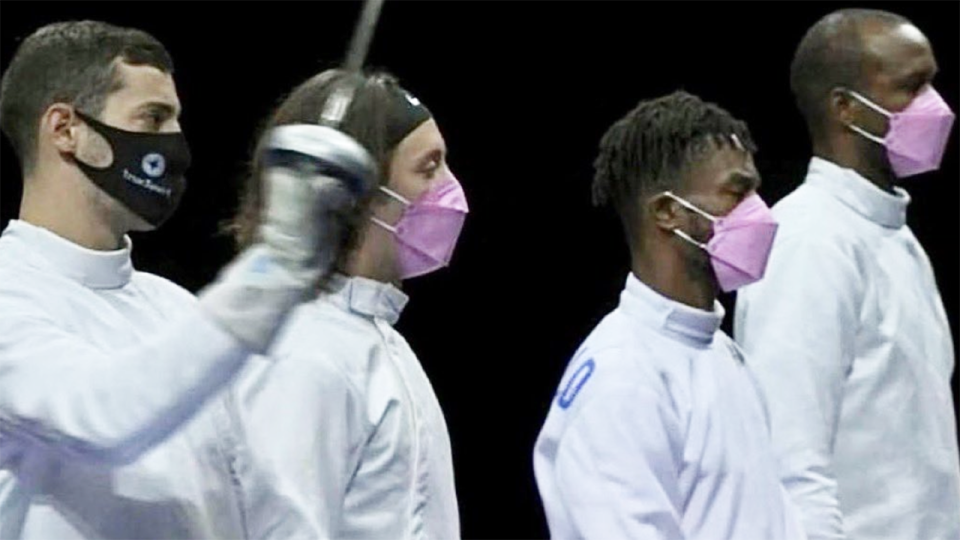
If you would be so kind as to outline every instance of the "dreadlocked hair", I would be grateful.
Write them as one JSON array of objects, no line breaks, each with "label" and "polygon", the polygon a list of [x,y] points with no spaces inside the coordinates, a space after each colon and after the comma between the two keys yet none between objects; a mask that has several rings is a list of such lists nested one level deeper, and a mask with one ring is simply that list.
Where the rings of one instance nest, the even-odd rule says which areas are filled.
[{"label": "dreadlocked hair", "polygon": [[689,165],[703,157],[707,150],[736,145],[751,153],[756,153],[756,147],[746,124],[715,104],[705,102],[696,96],[682,91],[677,91],[669,95],[641,102],[624,117],[611,126],[601,139],[598,155],[594,162],[595,173],[592,188],[593,203],[597,206],[613,205],[628,231],[638,209],[640,197],[668,190],[678,190],[680,180]]}]

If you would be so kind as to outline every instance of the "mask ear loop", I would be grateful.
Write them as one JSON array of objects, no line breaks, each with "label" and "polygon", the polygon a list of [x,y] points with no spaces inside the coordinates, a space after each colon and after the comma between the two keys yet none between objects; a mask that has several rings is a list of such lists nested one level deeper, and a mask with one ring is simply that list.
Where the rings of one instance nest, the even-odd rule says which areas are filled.
[{"label": "mask ear loop", "polygon": [[[670,190],[663,193],[684,207],[707,219],[712,223],[716,223],[718,218],[707,213],[685,200],[675,195]],[[679,229],[673,229],[672,232],[688,242],[706,251],[707,251],[707,245],[697,241],[685,232]]]},{"label": "mask ear loop", "polygon": [[409,207],[412,203],[406,198],[394,191],[389,188],[380,185],[379,190],[395,200],[399,202],[405,206],[405,207]]},{"label": "mask ear loop", "polygon": [[673,229],[672,232],[686,241],[706,251],[708,250],[707,245],[703,243],[699,242],[694,239],[689,235],[683,231],[679,229]]},{"label": "mask ear loop", "polygon": [[[872,110],[884,116],[889,119],[893,116],[890,112],[881,107],[857,92],[846,88],[844,91]],[[868,132],[858,126],[851,124],[847,124],[847,127],[859,134],[872,141],[882,145],[884,144],[884,139]]]},{"label": "mask ear loop", "polygon": [[[383,193],[407,207],[411,206],[411,202],[407,199],[394,191],[381,185],[378,189]],[[370,221],[379,226],[395,234],[397,233],[397,228],[385,222],[374,216],[370,216]]]},{"label": "mask ear loop", "polygon": [[718,218],[700,209],[682,198],[677,196],[670,191],[666,191],[664,194],[688,209],[692,211],[714,223],[718,220]]},{"label": "mask ear loop", "polygon": [[857,92],[856,91],[847,89],[846,92],[865,105],[873,110],[886,117],[891,118],[893,114],[870,100]]},{"label": "mask ear loop", "polygon": [[373,223],[390,232],[395,234],[398,232],[396,227],[390,225],[383,221],[378,218],[372,216],[368,219]]}]

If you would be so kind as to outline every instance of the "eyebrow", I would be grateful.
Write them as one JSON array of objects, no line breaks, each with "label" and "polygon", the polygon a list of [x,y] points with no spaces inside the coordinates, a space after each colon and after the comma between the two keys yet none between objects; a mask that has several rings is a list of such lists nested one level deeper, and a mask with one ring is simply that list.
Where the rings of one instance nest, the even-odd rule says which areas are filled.
[{"label": "eyebrow", "polygon": [[176,117],[178,112],[174,106],[165,102],[154,101],[142,104],[136,108],[138,114],[145,113],[153,113],[166,119]]},{"label": "eyebrow", "polygon": [[759,176],[751,173],[747,173],[743,171],[733,171],[723,182],[724,186],[734,187],[740,189],[738,190],[747,191],[759,188],[762,182]]},{"label": "eyebrow", "polygon": [[905,75],[901,80],[907,83],[914,84],[923,83],[933,79],[936,73],[936,70],[916,70]]},{"label": "eyebrow", "polygon": [[415,161],[417,169],[423,167],[428,161],[433,159],[442,160],[446,152],[444,148],[433,148],[426,151],[419,157]]},{"label": "eyebrow", "polygon": [[911,84],[931,81],[939,73],[939,67],[934,61],[934,63],[917,67],[906,72],[899,76],[895,80],[902,83],[909,83]]}]

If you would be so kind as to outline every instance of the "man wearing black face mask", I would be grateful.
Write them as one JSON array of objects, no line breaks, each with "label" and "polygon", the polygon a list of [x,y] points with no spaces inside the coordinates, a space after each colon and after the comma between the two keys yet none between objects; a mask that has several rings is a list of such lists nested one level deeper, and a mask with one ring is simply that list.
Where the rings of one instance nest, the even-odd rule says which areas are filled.
[{"label": "man wearing black face mask", "polygon": [[24,41],[6,70],[0,90],[0,125],[16,150],[25,177],[21,214],[0,236],[0,538],[239,538],[245,535],[243,500],[236,493],[243,456],[230,402],[212,398],[245,363],[250,354],[264,351],[287,315],[327,273],[347,232],[345,218],[354,196],[333,179],[276,167],[264,169],[266,217],[255,242],[197,299],[165,279],[133,270],[127,231],[155,229],[173,213],[183,191],[190,154],[178,122],[180,105],[172,77],[172,62],[162,45],[144,32],[88,21],[52,24],[40,29]]},{"label": "man wearing black face mask", "polygon": [[785,485],[801,509],[809,539],[892,540],[954,540],[960,537],[960,462],[950,381],[955,364],[950,330],[930,262],[905,220],[910,197],[900,184],[939,166],[953,122],[953,113],[930,84],[938,68],[929,42],[918,28],[900,16],[873,10],[843,10],[824,17],[807,32],[796,52],[791,71],[791,85],[810,132],[814,152],[805,183],[773,208],[781,225],[764,280],[743,290],[738,300],[734,331],[770,401],[772,432]]},{"label": "man wearing black face mask", "polygon": [[[78,119],[106,141],[111,150],[111,165],[101,168],[85,162],[82,158],[74,157],[75,163],[82,173],[104,192],[118,201],[135,217],[141,218],[149,228],[159,227],[174,213],[186,186],[184,174],[190,163],[189,147],[182,132],[158,133],[122,130],[100,122],[77,109],[75,113]],[[159,112],[157,122],[164,118],[164,112]],[[169,119],[169,108],[165,117]]]}]

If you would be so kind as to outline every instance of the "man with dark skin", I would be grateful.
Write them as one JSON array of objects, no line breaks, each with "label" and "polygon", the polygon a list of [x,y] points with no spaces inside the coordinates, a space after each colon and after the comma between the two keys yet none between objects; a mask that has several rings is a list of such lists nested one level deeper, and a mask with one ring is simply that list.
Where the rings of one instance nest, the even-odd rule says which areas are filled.
[{"label": "man with dark skin", "polygon": [[955,363],[949,326],[929,260],[905,221],[910,197],[900,185],[912,181],[908,177],[937,169],[952,128],[953,113],[931,85],[938,68],[930,43],[917,27],[896,14],[871,10],[844,10],[829,14],[814,25],[800,43],[791,68],[791,86],[808,126],[814,153],[805,182],[773,208],[780,227],[764,280],[743,290],[738,299],[734,335],[747,352],[748,362],[769,398],[773,437],[784,483],[803,513],[804,526],[811,540],[960,539],[960,463],[950,382]]},{"label": "man with dark skin", "polygon": [[596,327],[569,364],[534,450],[536,478],[553,538],[692,540],[791,540],[804,538],[793,506],[779,481],[762,398],[750,379],[738,348],[719,328],[725,312],[716,299],[720,291],[730,291],[761,277],[776,226],[756,190],[761,182],[751,154],[755,151],[747,126],[722,109],[683,92],[643,102],[609,129],[601,141],[594,182],[594,202],[613,205],[621,218],[633,260],[619,306]]}]

